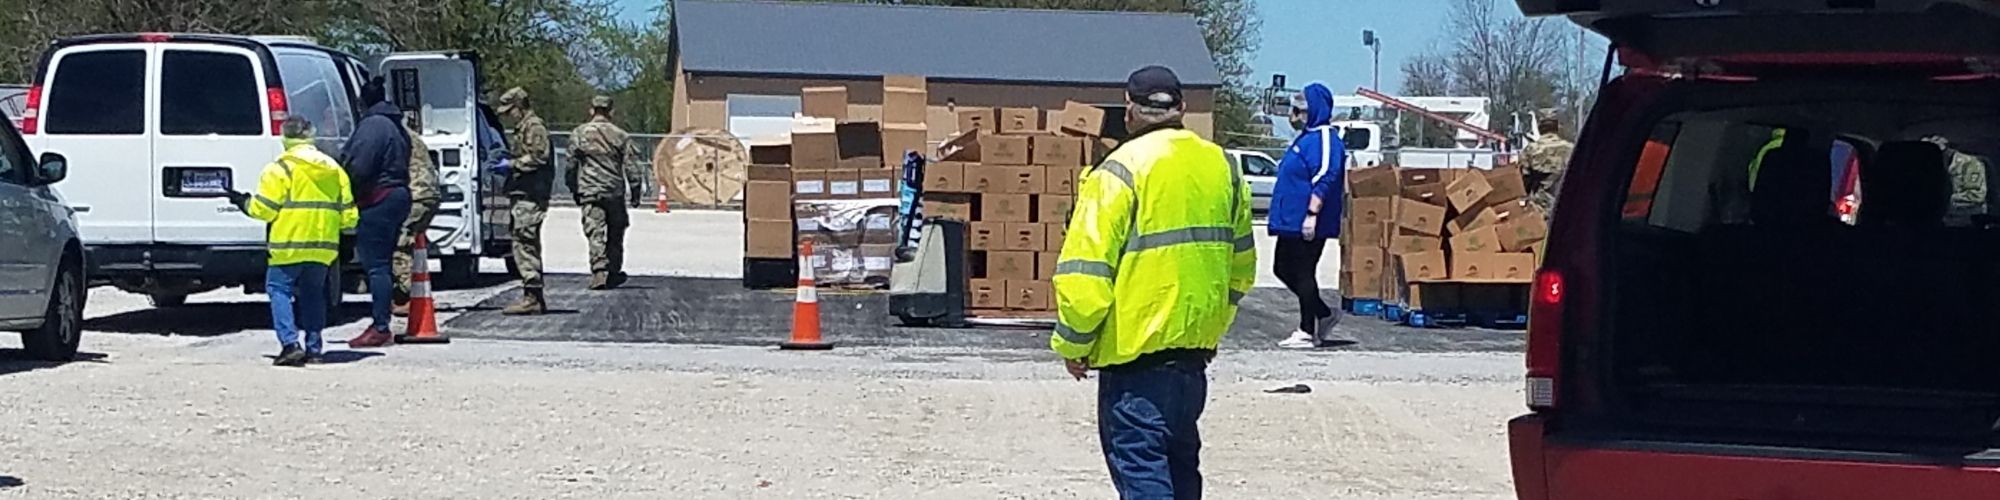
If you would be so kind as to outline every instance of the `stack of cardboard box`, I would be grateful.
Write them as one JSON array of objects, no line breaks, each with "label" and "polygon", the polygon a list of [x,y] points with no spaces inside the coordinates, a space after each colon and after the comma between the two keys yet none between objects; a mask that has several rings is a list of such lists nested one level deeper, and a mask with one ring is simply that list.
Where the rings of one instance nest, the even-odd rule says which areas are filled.
[{"label": "stack of cardboard box", "polygon": [[1063,242],[1076,183],[1099,139],[1104,113],[1100,108],[1073,103],[1047,124],[1042,123],[1042,111],[1032,108],[959,108],[959,134],[937,151],[939,160],[926,167],[924,177],[924,212],[927,217],[967,222],[970,271],[969,306],[976,310],[1030,312],[1050,311],[1053,307],[1052,279]]},{"label": "stack of cardboard box", "polygon": [[1538,260],[1535,252],[1547,233],[1543,215],[1525,202],[1525,187],[1518,166],[1489,169],[1407,169],[1376,167],[1349,171],[1343,222],[1341,288],[1348,298],[1379,300],[1414,310],[1447,312],[1525,310],[1526,284],[1530,283]]}]

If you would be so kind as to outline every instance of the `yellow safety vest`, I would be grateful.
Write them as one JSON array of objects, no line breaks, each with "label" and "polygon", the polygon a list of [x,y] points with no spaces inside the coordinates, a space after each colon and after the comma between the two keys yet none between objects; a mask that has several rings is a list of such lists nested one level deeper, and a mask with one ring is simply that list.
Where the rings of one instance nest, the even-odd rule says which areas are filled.
[{"label": "yellow safety vest", "polygon": [[270,255],[268,265],[276,266],[304,263],[332,264],[338,256],[340,236],[344,230],[357,227],[359,216],[348,177],[334,159],[317,150],[310,142],[286,139],[287,149],[278,159],[263,170],[257,191],[246,207],[249,216],[270,224],[268,246]]},{"label": "yellow safety vest", "polygon": [[1182,128],[1156,130],[1123,144],[1101,164],[1083,173],[1054,279],[1059,318],[1051,348],[1066,359],[1086,359],[1092,367],[1116,366],[1165,349],[1214,349],[1234,321],[1238,303],[1254,284],[1256,260],[1248,187],[1227,160],[1222,148]]}]

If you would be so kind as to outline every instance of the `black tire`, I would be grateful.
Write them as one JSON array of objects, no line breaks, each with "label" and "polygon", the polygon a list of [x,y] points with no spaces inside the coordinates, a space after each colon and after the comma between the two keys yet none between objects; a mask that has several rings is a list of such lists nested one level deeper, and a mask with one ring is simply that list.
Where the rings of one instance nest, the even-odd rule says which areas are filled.
[{"label": "black tire", "polygon": [[23,333],[23,344],[26,352],[35,359],[54,362],[66,362],[74,359],[80,344],[84,310],[87,299],[87,290],[82,279],[82,271],[74,258],[66,258],[53,287],[45,320],[41,328]]},{"label": "black tire", "polygon": [[469,288],[476,285],[479,273],[479,258],[475,256],[450,256],[442,258],[442,264],[440,284],[450,288]]},{"label": "black tire", "polygon": [[184,306],[188,298],[188,294],[183,294],[160,292],[149,294],[149,302],[156,308],[172,308]]}]

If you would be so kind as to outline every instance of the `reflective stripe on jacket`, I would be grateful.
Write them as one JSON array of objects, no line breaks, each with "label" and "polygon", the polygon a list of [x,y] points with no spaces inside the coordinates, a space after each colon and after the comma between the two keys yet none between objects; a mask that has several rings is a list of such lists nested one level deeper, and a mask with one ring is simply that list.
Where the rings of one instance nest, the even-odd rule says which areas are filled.
[{"label": "reflective stripe on jacket", "polygon": [[1116,366],[1165,349],[1214,349],[1233,321],[1238,303],[1254,284],[1256,259],[1247,187],[1218,146],[1184,129],[1172,128],[1150,132],[1124,144],[1098,166],[1083,173],[1054,279],[1059,322],[1050,346],[1065,359],[1086,359],[1092,367]]},{"label": "reflective stripe on jacket", "polygon": [[288,141],[288,148],[277,160],[263,170],[257,191],[246,207],[249,216],[270,224],[268,242],[270,256],[268,265],[277,266],[302,263],[332,264],[337,258],[341,233],[356,226],[359,218],[348,175],[332,158],[320,152],[307,141]]}]

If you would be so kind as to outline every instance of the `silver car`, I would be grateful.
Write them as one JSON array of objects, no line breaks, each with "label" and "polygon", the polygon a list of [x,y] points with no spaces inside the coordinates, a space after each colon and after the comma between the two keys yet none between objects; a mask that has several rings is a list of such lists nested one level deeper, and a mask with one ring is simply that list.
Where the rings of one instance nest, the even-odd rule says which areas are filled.
[{"label": "silver car", "polygon": [[52,186],[67,176],[67,161],[59,154],[43,154],[38,161],[11,124],[0,124],[0,330],[21,330],[24,348],[32,358],[50,361],[67,361],[75,355],[79,344],[86,295],[85,258],[73,212]]},{"label": "silver car", "polygon": [[1225,152],[1232,167],[1240,169],[1252,192],[1252,209],[1254,214],[1264,214],[1268,212],[1278,166],[1277,162],[1265,153],[1254,151],[1230,149]]}]

